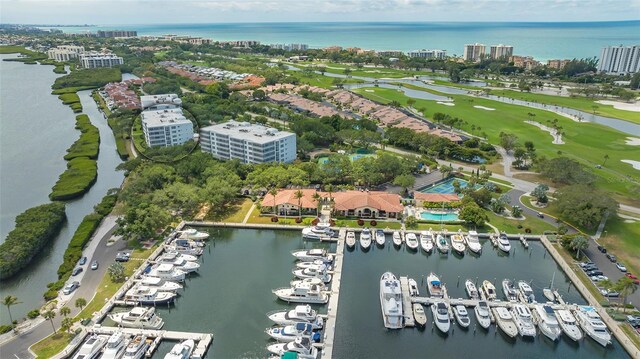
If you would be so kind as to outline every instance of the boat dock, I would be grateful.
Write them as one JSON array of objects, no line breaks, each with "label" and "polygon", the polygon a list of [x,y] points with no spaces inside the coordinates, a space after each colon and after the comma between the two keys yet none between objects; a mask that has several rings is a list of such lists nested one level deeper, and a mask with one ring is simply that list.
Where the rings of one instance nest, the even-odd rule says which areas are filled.
[{"label": "boat dock", "polygon": [[332,359],[333,347],[335,335],[335,328],[338,311],[339,296],[341,283],[341,278],[344,254],[346,230],[339,232],[337,247],[334,259],[333,277],[328,305],[328,311],[324,328],[323,347],[321,354],[321,358],[326,359]]},{"label": "boat dock", "polygon": [[413,313],[412,301],[412,297],[410,295],[408,280],[407,276],[402,276],[399,278],[400,282],[400,286],[402,294],[403,304],[404,327],[415,327],[415,321]]}]

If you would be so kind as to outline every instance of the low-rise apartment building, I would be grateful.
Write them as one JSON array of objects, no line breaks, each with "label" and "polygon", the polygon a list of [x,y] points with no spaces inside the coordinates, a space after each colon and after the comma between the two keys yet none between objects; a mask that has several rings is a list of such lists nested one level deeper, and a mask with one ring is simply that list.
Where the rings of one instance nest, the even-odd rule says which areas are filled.
[{"label": "low-rise apartment building", "polygon": [[431,50],[423,49],[421,50],[417,50],[411,51],[407,53],[408,56],[414,58],[437,59],[445,59],[447,55],[445,50],[436,50],[438,49]]},{"label": "low-rise apartment building", "polygon": [[193,129],[193,125],[191,121],[185,118],[180,107],[175,109],[153,110],[143,111],[141,114],[142,127],[146,143],[150,147],[164,147],[180,145],[192,139],[194,134]]},{"label": "low-rise apartment building", "polygon": [[142,111],[149,110],[159,110],[180,108],[182,105],[182,101],[177,94],[158,94],[156,95],[146,95],[140,96],[140,103]]},{"label": "low-rise apartment building", "polygon": [[67,45],[62,45],[54,48],[49,49],[47,52],[48,58],[60,62],[64,62],[72,60],[77,58],[86,51],[83,46]]}]

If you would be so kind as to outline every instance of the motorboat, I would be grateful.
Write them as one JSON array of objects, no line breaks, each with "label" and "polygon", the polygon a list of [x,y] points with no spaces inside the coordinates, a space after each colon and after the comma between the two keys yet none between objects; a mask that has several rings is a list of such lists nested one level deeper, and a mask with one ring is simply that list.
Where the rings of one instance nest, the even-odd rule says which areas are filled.
[{"label": "motorboat", "polygon": [[129,342],[129,336],[120,331],[115,331],[108,339],[103,352],[101,359],[119,359],[124,353],[127,346]]},{"label": "motorboat", "polygon": [[494,285],[489,281],[488,280],[484,280],[481,287],[483,293],[485,297],[488,301],[496,300],[497,296],[496,290]]},{"label": "motorboat", "polygon": [[450,327],[450,323],[449,312],[447,304],[443,302],[436,302],[431,305],[432,315],[433,313],[434,321],[439,330],[444,333],[448,333]]},{"label": "motorboat", "polygon": [[470,319],[467,311],[465,306],[463,305],[456,305],[453,309],[454,314],[455,318],[459,325],[463,328],[468,328],[470,324]]},{"label": "motorboat", "polygon": [[506,298],[509,302],[516,302],[517,300],[518,295],[518,291],[515,287],[513,283],[514,282],[509,279],[504,279],[502,282],[502,289],[504,294]]},{"label": "motorboat", "polygon": [[171,351],[164,356],[164,359],[189,359],[193,350],[195,346],[195,340],[189,339],[176,344],[172,347]]},{"label": "motorboat", "polygon": [[301,261],[308,261],[321,260],[325,262],[332,262],[334,257],[324,249],[320,248],[313,248],[315,249],[293,251],[292,254],[297,259]]},{"label": "motorboat", "polygon": [[511,312],[519,332],[520,336],[525,337],[532,337],[532,338],[536,336],[536,331],[535,326],[533,322],[531,312],[527,306],[523,304],[514,304],[511,309]]},{"label": "motorboat", "polygon": [[158,277],[153,277],[145,276],[141,279],[140,283],[145,286],[151,287],[156,289],[160,292],[171,292],[175,293],[184,287],[181,284],[163,279]]},{"label": "motorboat", "polygon": [[375,231],[375,238],[376,244],[380,246],[384,246],[386,239],[386,237],[384,231],[381,229],[379,229]]},{"label": "motorboat", "polygon": [[420,234],[420,245],[422,249],[423,250],[428,253],[432,251],[433,247],[433,236],[430,232],[426,231],[422,231]]},{"label": "motorboat", "polygon": [[488,329],[491,324],[491,319],[490,310],[486,301],[482,300],[477,303],[477,304],[474,308],[476,319],[478,323],[482,328]]},{"label": "motorboat", "polygon": [[354,231],[348,231],[346,235],[346,243],[349,248],[354,248],[354,247],[356,243],[356,239]]},{"label": "motorboat", "polygon": [[531,287],[527,282],[523,281],[519,281],[518,284],[519,295],[520,299],[523,303],[527,303],[531,304],[536,302],[535,296],[533,291]]},{"label": "motorboat", "polygon": [[208,238],[209,238],[209,233],[205,232],[197,231],[196,229],[190,228],[180,232],[180,237],[195,240],[204,240]]},{"label": "motorboat", "polygon": [[171,264],[177,268],[187,273],[191,273],[196,271],[200,268],[200,264],[193,261],[187,261],[186,259],[177,257],[178,253],[174,253],[167,255],[163,255],[156,259],[156,263],[167,264]]},{"label": "motorboat", "polygon": [[328,274],[326,265],[319,265],[321,266],[310,267],[302,269],[294,269],[292,272],[295,276],[301,279],[310,278],[320,278],[323,282],[328,283],[330,282],[332,278],[331,274]]},{"label": "motorboat", "polygon": [[504,252],[509,253],[511,248],[509,239],[508,238],[505,232],[501,233],[497,240],[498,248]]},{"label": "motorboat", "polygon": [[427,317],[422,304],[418,303],[413,303],[412,307],[413,311],[414,318],[416,323],[421,326],[425,326],[427,322]]},{"label": "motorboat", "polygon": [[471,252],[478,254],[480,254],[482,250],[482,246],[479,240],[479,238],[478,233],[474,230],[470,230],[466,236],[464,236],[467,246]]},{"label": "motorboat", "polygon": [[594,307],[588,306],[578,306],[574,313],[578,323],[584,332],[596,342],[605,347],[611,343],[611,335],[607,329],[606,325],[604,323]]},{"label": "motorboat", "polygon": [[398,231],[394,231],[392,237],[393,244],[397,246],[401,246],[402,244],[402,239],[400,234]]},{"label": "motorboat", "polygon": [[565,309],[559,309],[555,311],[557,320],[561,329],[568,337],[574,341],[579,341],[584,337],[578,326],[578,324],[573,314],[569,310]]},{"label": "motorboat", "polygon": [[430,296],[438,298],[442,298],[444,295],[444,290],[441,282],[439,278],[432,271],[427,277],[427,286]]},{"label": "motorboat", "polygon": [[202,255],[203,251],[203,247],[195,246],[191,245],[188,241],[184,240],[176,239],[172,244],[166,245],[165,246],[166,251],[174,252],[186,255],[198,256]]},{"label": "motorboat", "polygon": [[331,270],[332,265],[323,260],[317,259],[316,260],[310,261],[302,261],[298,262],[295,264],[296,268],[303,269],[314,267],[325,266],[327,270]]},{"label": "motorboat", "polygon": [[279,288],[272,291],[277,297],[284,301],[292,303],[306,303],[325,304],[328,300],[328,295],[323,291],[323,287],[307,283],[302,283],[299,285],[287,288]]},{"label": "motorboat", "polygon": [[417,250],[419,243],[418,239],[415,233],[410,233],[412,232],[405,234],[406,246],[412,250]]},{"label": "motorboat", "polygon": [[163,253],[162,257],[170,261],[171,259],[175,260],[176,259],[183,259],[190,262],[194,262],[198,261],[198,257],[193,255],[183,254],[176,252],[166,251],[168,252]]},{"label": "motorboat", "polygon": [[380,298],[383,321],[386,328],[391,329],[399,329],[403,328],[402,293],[400,287],[400,282],[392,272],[386,272],[381,276],[380,283]]},{"label": "motorboat", "polygon": [[453,234],[451,237],[451,247],[455,253],[460,254],[458,255],[463,255],[466,249],[466,247],[464,243],[464,239],[462,234],[458,233],[459,234]]},{"label": "motorboat", "polygon": [[302,279],[294,280],[290,281],[290,285],[293,287],[299,285],[303,283],[307,283],[311,285],[316,285],[320,286],[324,291],[326,288],[324,281],[320,278],[304,278],[306,279]]},{"label": "motorboat", "polygon": [[367,249],[370,247],[372,239],[371,238],[371,232],[367,227],[363,228],[360,234],[360,244],[363,249]]},{"label": "motorboat", "polygon": [[307,338],[296,338],[295,340],[290,342],[284,343],[280,343],[269,345],[267,348],[268,351],[281,357],[284,353],[291,352],[296,353],[296,359],[317,359],[318,355],[318,349],[311,345],[311,341]]},{"label": "motorboat", "polygon": [[155,288],[137,284],[127,291],[124,296],[124,300],[128,302],[130,301],[142,305],[153,305],[168,304],[173,303],[177,295],[172,292],[160,292]]},{"label": "motorboat", "polygon": [[135,307],[128,311],[110,314],[109,318],[122,327],[130,328],[151,329],[161,329],[164,324],[163,320],[158,316],[157,316],[153,307]]},{"label": "motorboat", "polygon": [[142,334],[138,334],[130,341],[126,348],[122,359],[140,359],[144,357],[148,348],[151,345],[147,339],[146,335]]},{"label": "motorboat", "polygon": [[473,281],[469,279],[468,278],[465,282],[465,289],[467,294],[470,299],[477,299],[479,298],[479,294],[477,289]]},{"label": "motorboat", "polygon": [[561,331],[558,321],[553,310],[551,306],[542,304],[534,305],[533,315],[540,330],[544,335],[553,341],[555,341],[560,337]]},{"label": "motorboat", "polygon": [[409,278],[408,281],[409,288],[409,292],[410,296],[419,296],[419,288],[417,283],[414,278]]},{"label": "motorboat", "polygon": [[267,314],[268,318],[278,325],[290,325],[294,324],[298,322],[315,322],[319,318],[318,314],[316,310],[312,309],[310,305],[297,305],[294,309],[290,310],[284,310],[274,311]]},{"label": "motorboat", "polygon": [[555,295],[553,291],[553,285],[555,277],[555,273],[554,271],[552,278],[552,279],[548,288],[543,288],[543,294],[549,301],[553,302],[556,300]]},{"label": "motorboat", "polygon": [[318,240],[334,236],[334,231],[330,227],[330,223],[318,223],[317,225],[303,228],[302,231],[302,235],[304,239]]},{"label": "motorboat", "polygon": [[447,240],[446,239],[442,234],[438,234],[436,238],[436,245],[439,251],[443,254],[448,254],[450,248]]},{"label": "motorboat", "polygon": [[171,264],[164,263],[162,264],[157,264],[152,267],[147,274],[148,276],[153,277],[157,277],[165,280],[181,282],[185,280],[186,272],[178,268]]},{"label": "motorboat", "polygon": [[107,337],[93,334],[84,342],[78,351],[74,356],[73,359],[93,359],[97,357],[102,349],[106,344],[107,340]]},{"label": "motorboat", "polygon": [[290,325],[284,326],[272,327],[265,329],[265,333],[274,339],[280,342],[290,342],[294,340],[299,337],[311,339],[313,334],[314,326],[310,323],[304,322],[300,322]]},{"label": "motorboat", "polygon": [[492,309],[494,313],[495,318],[499,328],[508,336],[512,338],[516,337],[518,334],[518,329],[513,317],[507,308],[503,307],[496,307]]},{"label": "motorboat", "polygon": [[196,240],[180,237],[175,239],[172,243],[178,246],[191,247],[201,248],[205,246],[204,242],[200,240]]}]

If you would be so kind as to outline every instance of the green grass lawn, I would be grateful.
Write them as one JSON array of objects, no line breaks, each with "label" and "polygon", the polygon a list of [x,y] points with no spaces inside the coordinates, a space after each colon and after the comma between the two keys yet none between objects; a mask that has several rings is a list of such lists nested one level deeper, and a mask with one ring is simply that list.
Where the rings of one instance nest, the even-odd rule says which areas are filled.
[{"label": "green grass lawn", "polygon": [[[525,234],[525,229],[527,228],[531,229],[531,234],[541,234],[546,230],[555,230],[555,227],[535,217],[528,217],[524,220],[518,220],[510,219],[497,215],[492,212],[487,210],[486,213],[489,219],[489,223],[497,227],[500,231],[504,231],[511,234],[518,233]],[[517,228],[520,224],[523,228]]]},{"label": "green grass lawn", "polygon": [[221,220],[221,222],[238,223],[242,223],[246,215],[253,204],[250,198],[243,198],[234,203],[230,206],[230,210],[228,211],[228,215]]},{"label": "green grass lawn", "polygon": [[296,78],[300,83],[329,89],[335,86],[334,80],[343,80],[340,82],[347,83],[363,83],[363,81],[358,79],[337,79],[319,74],[313,74],[309,76],[300,71],[288,70],[287,74]]},{"label": "green grass lawn", "polygon": [[617,216],[609,218],[605,226],[606,234],[603,231],[603,235],[598,242],[603,244],[610,252],[617,256],[632,273],[640,276],[640,221],[627,220]]},{"label": "green grass lawn", "polygon": [[52,357],[63,350],[71,341],[74,336],[75,335],[63,332],[59,332],[56,334],[48,337],[33,345],[30,349],[35,353],[37,358],[48,358]]}]

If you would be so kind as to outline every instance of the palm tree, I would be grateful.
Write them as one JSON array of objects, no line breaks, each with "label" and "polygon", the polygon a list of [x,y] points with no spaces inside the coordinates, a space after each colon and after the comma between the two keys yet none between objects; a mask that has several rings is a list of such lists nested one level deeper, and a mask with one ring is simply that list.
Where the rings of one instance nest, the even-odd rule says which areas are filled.
[{"label": "palm tree", "polygon": [[86,299],[85,299],[81,297],[77,299],[76,299],[75,303],[75,307],[78,308],[80,308],[81,311],[83,308],[87,303]]},{"label": "palm tree", "polygon": [[609,155],[607,154],[604,155],[604,160],[602,166],[603,166],[605,165],[607,160],[609,159]]},{"label": "palm tree", "polygon": [[64,331],[69,332],[71,328],[73,325],[73,319],[71,318],[64,318],[62,321],[61,325],[61,329]]},{"label": "palm tree", "polygon": [[329,202],[333,201],[332,200],[332,193],[334,189],[333,185],[331,184],[327,184],[324,189],[329,193]]},{"label": "palm tree", "polygon": [[298,203],[299,218],[301,219],[302,215],[301,200],[304,196],[303,192],[301,190],[297,190],[294,195],[295,198],[297,199]]},{"label": "palm tree", "polygon": [[571,242],[571,248],[575,250],[576,252],[576,258],[579,260],[581,256],[581,251],[582,251],[587,248],[588,248],[589,243],[587,239],[583,236],[578,235]]},{"label": "palm tree", "polygon": [[18,302],[18,298],[14,296],[10,295],[8,296],[7,296],[3,299],[2,304],[6,306],[9,314],[11,324],[13,327],[13,323],[12,314],[10,308],[13,305],[19,304],[22,302]]},{"label": "palm tree", "polygon": [[625,305],[629,294],[633,294],[638,289],[638,285],[634,283],[634,279],[624,276],[618,280],[615,287],[621,294],[623,299],[623,311],[626,312],[626,307]]},{"label": "palm tree", "polygon": [[71,312],[70,308],[63,306],[64,307],[60,308],[59,313],[66,318]]},{"label": "palm tree", "polygon": [[269,194],[273,196],[273,211],[275,217],[277,215],[276,202],[276,195],[278,194],[278,190],[275,188],[273,188],[269,190]]},{"label": "palm tree", "polygon": [[43,315],[44,318],[50,321],[54,332],[54,334],[56,334],[56,330],[54,325],[53,320],[55,318],[56,314],[53,310],[47,310]]},{"label": "palm tree", "polygon": [[312,197],[313,201],[316,202],[317,206],[316,204],[317,215],[319,215],[319,210],[321,198],[322,198],[318,192],[315,192]]}]

